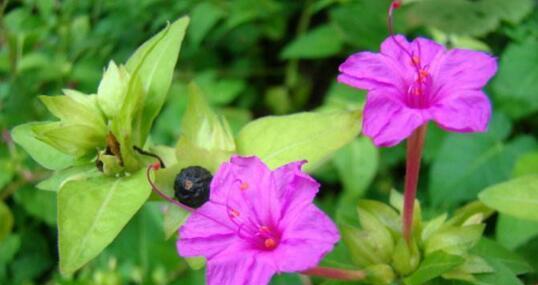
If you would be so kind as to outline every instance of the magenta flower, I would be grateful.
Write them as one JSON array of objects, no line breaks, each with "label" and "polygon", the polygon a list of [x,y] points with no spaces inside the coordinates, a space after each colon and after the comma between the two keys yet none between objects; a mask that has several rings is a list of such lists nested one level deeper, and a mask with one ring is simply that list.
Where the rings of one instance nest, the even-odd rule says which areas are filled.
[{"label": "magenta flower", "polygon": [[418,127],[431,120],[435,121],[444,130],[458,132],[478,132],[485,131],[491,115],[491,104],[482,89],[497,70],[497,63],[495,58],[483,52],[460,49],[446,50],[442,45],[424,38],[418,38],[409,43],[404,36],[399,35],[387,38],[382,44],[380,53],[362,52],[351,55],[339,68],[338,81],[357,88],[369,90],[364,110],[363,133],[371,138],[377,146],[393,146],[405,139]]},{"label": "magenta flower", "polygon": [[305,161],[290,163],[272,171],[257,157],[234,157],[220,167],[211,183],[210,200],[201,207],[194,211],[179,231],[177,246],[179,254],[184,257],[204,256],[207,260],[207,283],[220,285],[253,284],[267,284],[274,273],[285,272],[300,272],[316,266],[323,256],[330,251],[340,238],[335,224],[320,210],[312,202],[318,190],[320,185],[312,178],[300,170]]}]

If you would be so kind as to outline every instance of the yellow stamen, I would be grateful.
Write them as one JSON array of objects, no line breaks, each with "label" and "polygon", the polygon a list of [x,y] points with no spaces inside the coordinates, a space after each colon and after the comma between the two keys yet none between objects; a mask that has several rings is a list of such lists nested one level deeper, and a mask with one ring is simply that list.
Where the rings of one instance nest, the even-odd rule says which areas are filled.
[{"label": "yellow stamen", "polygon": [[240,189],[240,190],[244,190],[243,191],[248,189],[249,188],[249,184],[247,182],[243,182],[242,184],[241,182]]}]

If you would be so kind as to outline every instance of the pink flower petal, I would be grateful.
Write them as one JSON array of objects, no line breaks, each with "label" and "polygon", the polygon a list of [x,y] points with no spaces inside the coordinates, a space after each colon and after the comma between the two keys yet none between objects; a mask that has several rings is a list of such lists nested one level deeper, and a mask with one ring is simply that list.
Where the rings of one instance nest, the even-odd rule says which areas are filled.
[{"label": "pink flower petal", "polygon": [[259,285],[268,284],[272,276],[276,272],[275,268],[263,260],[259,259],[254,256],[245,256],[242,258],[232,259],[222,262],[215,262],[209,261],[206,270],[206,283],[209,285],[245,285],[254,284]]},{"label": "pink flower petal", "polygon": [[293,211],[299,212],[303,210],[303,208],[312,204],[313,200],[319,189],[320,184],[307,174],[302,171],[301,168],[307,161],[300,161],[287,164],[278,168],[272,173],[278,190],[279,200],[281,204],[281,212],[279,217],[286,215],[293,215]]},{"label": "pink flower petal", "polygon": [[277,214],[280,210],[275,191],[276,189],[270,169],[257,157],[245,157],[233,156],[229,162],[223,164],[213,179],[211,187],[211,191],[210,200],[218,203],[235,210],[242,214],[247,214],[259,220],[276,220],[277,218],[271,214]]},{"label": "pink flower petal", "polygon": [[[434,41],[424,38],[418,38],[414,39],[411,45],[412,47],[412,54],[418,56],[420,59],[420,66],[426,70],[430,70],[435,61],[442,57],[446,50],[445,47],[439,44]],[[408,63],[411,60],[408,55]]]},{"label": "pink flower petal", "polygon": [[404,36],[400,35],[395,35],[394,37],[390,37],[390,36],[385,39],[381,45],[380,53],[385,55],[396,60],[402,64],[406,63],[410,63],[410,59],[408,54],[402,49],[402,47],[407,50],[411,50],[411,45]]},{"label": "pink flower petal", "polygon": [[279,270],[286,272],[292,272],[303,271],[317,265],[324,255],[331,251],[334,245],[340,238],[337,228],[327,215],[311,204],[310,206],[302,210],[302,214],[294,220],[288,219],[290,224],[283,233],[282,239],[274,254],[281,256],[288,256],[284,259],[277,259],[277,265]]},{"label": "pink flower petal", "polygon": [[403,91],[405,81],[401,79],[404,75],[401,73],[399,64],[388,57],[383,55],[369,52],[359,52],[348,57],[344,63],[339,66],[339,70],[342,74],[338,76],[337,80],[341,82],[356,88],[369,90],[377,88],[395,88]]},{"label": "pink flower petal", "polygon": [[449,51],[439,60],[437,76],[434,79],[434,83],[440,94],[444,94],[448,95],[455,90],[478,90],[483,88],[491,77],[497,72],[497,62],[495,58],[483,52],[460,49],[454,49]]},{"label": "pink flower petal", "polygon": [[388,147],[396,145],[409,136],[415,129],[423,124],[429,119],[428,114],[418,109],[413,109],[409,108],[399,101],[393,98],[394,96],[384,94],[379,91],[374,94],[368,94],[367,102],[364,109],[363,117],[363,133],[367,136],[373,139],[374,143],[378,146]]},{"label": "pink flower petal", "polygon": [[449,131],[464,132],[482,132],[486,130],[491,114],[491,105],[487,96],[481,91],[462,91],[442,101],[431,109],[432,114],[434,119],[438,124],[442,128]]}]

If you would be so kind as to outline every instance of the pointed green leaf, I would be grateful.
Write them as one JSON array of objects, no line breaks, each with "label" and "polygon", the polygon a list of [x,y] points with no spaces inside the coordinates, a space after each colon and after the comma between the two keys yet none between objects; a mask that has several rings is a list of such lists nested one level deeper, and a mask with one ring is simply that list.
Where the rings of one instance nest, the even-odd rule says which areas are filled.
[{"label": "pointed green leaf", "polygon": [[493,186],[486,189],[480,193],[479,198],[486,205],[500,212],[524,219],[538,221],[538,211],[536,210],[538,206],[538,175],[528,175],[499,184]]},{"label": "pointed green leaf", "polygon": [[10,210],[7,206],[3,201],[0,201],[0,245],[2,241],[11,231],[13,226],[13,216]]},{"label": "pointed green leaf", "polygon": [[101,175],[97,168],[94,164],[87,164],[80,166],[75,166],[53,172],[55,173],[52,176],[40,182],[36,187],[42,190],[51,191],[57,192],[67,181],[84,179],[84,178]]},{"label": "pointed green leaf", "polygon": [[361,197],[375,176],[378,165],[378,151],[369,138],[362,137],[353,141],[336,152],[333,159],[333,162],[337,169],[344,186],[345,194],[353,198]]},{"label": "pointed green leaf", "polygon": [[532,174],[538,174],[538,152],[532,152],[524,155],[517,161],[513,171],[513,175],[514,177],[518,177],[527,175]]},{"label": "pointed green leaf", "polygon": [[516,218],[509,215],[501,214],[498,217],[496,227],[496,240],[504,246],[509,249],[513,250],[523,245],[538,235],[538,221],[534,221]]},{"label": "pointed green leaf", "polygon": [[359,200],[358,205],[359,211],[366,211],[377,218],[382,224],[396,234],[401,232],[401,219],[397,212],[392,208],[386,204],[373,200]]},{"label": "pointed green leaf", "polygon": [[474,275],[476,276],[476,280],[475,284],[486,285],[524,285],[524,283],[517,277],[516,273],[512,272],[505,264],[498,260],[488,260],[488,262],[494,269],[492,273]]},{"label": "pointed green leaf", "polygon": [[131,76],[123,66],[119,67],[111,60],[104,74],[98,87],[98,91],[97,100],[100,107],[108,118],[111,119],[118,115],[126,96],[129,86]]},{"label": "pointed green leaf", "polygon": [[397,241],[392,258],[392,265],[395,270],[402,276],[406,276],[415,271],[419,265],[421,260],[421,253],[415,240],[414,239],[409,243],[400,236]]},{"label": "pointed green leaf", "polygon": [[118,234],[131,218],[145,202],[151,191],[145,180],[145,171],[141,170],[133,175],[116,178],[102,176],[90,178],[86,180],[76,180],[67,182],[60,190],[58,194],[58,224],[59,242],[60,270],[67,274],[74,272],[99,254]]},{"label": "pointed green leaf", "polygon": [[447,218],[447,214],[445,213],[427,222],[424,227],[421,234],[421,239],[423,242],[427,240],[428,240],[431,235],[439,230],[443,225]]},{"label": "pointed green leaf", "polygon": [[96,152],[96,149],[105,145],[105,133],[98,131],[94,128],[86,125],[58,122],[52,122],[50,123],[36,124],[32,128],[38,139],[57,149],[67,154],[77,157],[81,157],[92,152]]},{"label": "pointed green leaf", "polygon": [[428,254],[438,250],[442,250],[452,254],[463,254],[477,243],[481,238],[485,225],[483,224],[474,224],[476,225],[471,225],[459,227],[452,227],[441,230],[432,235],[425,243],[425,253]]},{"label": "pointed green leaf", "polygon": [[361,227],[367,234],[367,239],[369,243],[376,251],[376,255],[383,260],[383,263],[387,263],[391,258],[394,247],[394,241],[388,228],[382,223],[373,215],[366,211],[362,210],[360,206],[357,209],[357,210]]},{"label": "pointed green leaf", "polygon": [[242,155],[255,155],[261,158],[269,167],[274,168],[293,161],[302,160],[308,160],[305,171],[312,171],[339,148],[352,141],[360,133],[361,123],[361,115],[359,111],[344,111],[342,112],[308,112],[282,116],[270,116],[256,120],[246,125],[240,132],[236,141],[238,153]]},{"label": "pointed green leaf", "polygon": [[451,218],[446,222],[446,226],[459,226],[463,225],[473,219],[479,219],[476,221],[481,222],[493,214],[495,211],[489,208],[480,201],[473,201],[455,211],[452,218]]},{"label": "pointed green leaf", "polygon": [[495,241],[484,238],[482,238],[478,243],[470,252],[481,257],[485,258],[489,265],[495,268],[494,264],[491,263],[491,261],[496,261],[500,262],[516,275],[523,274],[529,272],[533,270],[531,266],[521,257],[507,249]]},{"label": "pointed green leaf", "polygon": [[186,112],[182,120],[181,131],[180,138],[176,147],[176,153],[178,161],[187,161],[193,165],[198,165],[207,168],[212,172],[216,171],[219,165],[224,161],[228,159],[235,150],[235,143],[227,122],[224,117],[216,115],[210,108],[201,90],[194,84],[189,84],[189,100]]},{"label": "pointed green leaf", "polygon": [[39,98],[51,113],[65,123],[70,123],[84,125],[95,128],[95,130],[106,134],[106,126],[104,118],[97,104],[97,96],[93,95],[87,95],[74,90],[64,90],[65,95],[61,96],[39,96]]},{"label": "pointed green leaf", "polygon": [[426,256],[415,273],[404,279],[405,284],[410,285],[418,285],[425,284],[425,282],[435,278],[452,269],[464,263],[465,259],[462,257],[455,255],[451,255],[441,251],[436,251]]},{"label": "pointed green leaf", "polygon": [[327,24],[315,28],[300,36],[286,46],[279,56],[283,59],[289,59],[306,58],[308,59],[328,57],[337,53],[342,49],[343,41],[341,36],[333,25]]},{"label": "pointed green leaf", "polygon": [[378,251],[383,249],[374,246],[371,244],[372,242],[368,232],[346,225],[341,228],[342,239],[346,247],[349,251],[350,258],[358,267],[363,267],[376,264],[380,264],[386,262],[378,255]]},{"label": "pointed green leaf", "polygon": [[523,42],[512,41],[504,51],[500,60],[498,73],[493,81],[491,86],[494,93],[498,108],[505,112],[514,118],[520,118],[538,111],[538,95],[536,91],[538,88],[538,65],[534,64],[538,61],[538,54],[534,51],[538,49],[538,40],[532,37],[527,37]]},{"label": "pointed green leaf", "polygon": [[142,140],[137,143],[143,143],[148,135],[153,122],[160,111],[165,101],[172,79],[175,66],[177,61],[181,46],[189,21],[189,17],[184,17],[175,21],[142,45],[131,57],[126,64],[126,68],[131,74],[139,76],[142,82],[143,88],[146,95],[144,100],[143,107],[140,118],[140,123],[135,131]]},{"label": "pointed green leaf", "polygon": [[130,78],[128,89],[122,105],[117,116],[111,121],[110,126],[111,131],[119,143],[121,156],[123,165],[127,171],[136,171],[140,166],[133,148],[135,146],[143,148],[145,140],[140,139],[139,134],[134,131],[135,126],[140,123],[140,105],[144,97],[144,93],[141,82],[138,77],[135,75]]},{"label": "pointed green leaf", "polygon": [[47,122],[39,123],[31,123],[20,125],[14,128],[11,133],[13,140],[18,144],[37,162],[44,167],[49,169],[56,170],[66,168],[74,163],[74,159],[73,157],[62,152],[38,139],[32,128],[48,124]]}]

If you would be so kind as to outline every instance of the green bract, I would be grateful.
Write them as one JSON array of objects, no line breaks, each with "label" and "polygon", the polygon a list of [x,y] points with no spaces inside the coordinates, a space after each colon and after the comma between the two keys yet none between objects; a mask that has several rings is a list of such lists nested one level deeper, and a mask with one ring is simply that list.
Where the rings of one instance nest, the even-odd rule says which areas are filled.
[{"label": "green bract", "polygon": [[375,277],[369,279],[369,284],[390,284],[397,278],[402,278],[406,285],[420,285],[438,277],[461,280],[472,282],[478,281],[473,274],[493,272],[492,267],[478,254],[472,253],[472,249],[480,241],[485,225],[483,221],[494,212],[479,202],[474,202],[456,211],[451,219],[447,220],[446,213],[429,221],[422,221],[418,200],[416,203],[414,228],[412,240],[408,243],[403,238],[401,232],[401,217],[399,213],[402,203],[401,195],[393,191],[390,198],[391,206],[373,200],[362,200],[358,203],[357,210],[360,223],[360,228],[347,225],[342,228],[342,239],[349,250],[352,261],[359,268],[369,268],[376,267],[385,268],[381,277],[377,271]]},{"label": "green bract", "polygon": [[148,198],[150,189],[145,179],[143,168],[147,162],[147,158],[134,151],[135,146],[142,149],[146,146],[150,129],[166,98],[181,45],[189,19],[185,17],[171,24],[144,44],[134,53],[125,66],[110,62],[97,89],[97,95],[87,95],[74,90],[64,90],[64,96],[40,96],[41,101],[59,121],[31,123],[16,127],[13,131],[14,140],[29,152],[34,159],[48,168],[56,170],[53,176],[37,186],[43,189],[58,192],[58,215],[60,270],[64,273],[72,273],[100,253],[117,235]]}]

